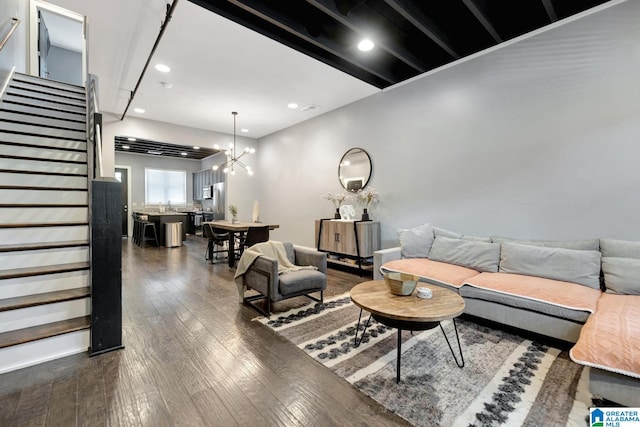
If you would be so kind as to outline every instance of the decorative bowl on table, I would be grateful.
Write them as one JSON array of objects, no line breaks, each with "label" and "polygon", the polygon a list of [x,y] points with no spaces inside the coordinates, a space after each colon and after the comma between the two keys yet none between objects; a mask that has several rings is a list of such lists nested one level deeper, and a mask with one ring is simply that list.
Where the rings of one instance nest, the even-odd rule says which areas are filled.
[{"label": "decorative bowl on table", "polygon": [[411,295],[415,289],[417,285],[419,278],[418,276],[411,274],[403,273],[392,272],[384,274],[384,280],[387,284],[391,293],[395,295],[406,296]]}]

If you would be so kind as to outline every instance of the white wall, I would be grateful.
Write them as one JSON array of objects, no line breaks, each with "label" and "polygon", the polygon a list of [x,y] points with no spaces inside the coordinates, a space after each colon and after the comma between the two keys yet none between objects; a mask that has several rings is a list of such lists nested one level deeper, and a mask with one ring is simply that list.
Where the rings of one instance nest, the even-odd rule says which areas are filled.
[{"label": "white wall", "polygon": [[0,3],[0,38],[4,38],[10,29],[12,24],[12,18],[16,17],[22,20],[14,33],[0,53],[0,90],[13,66],[17,72],[26,72],[27,57],[28,11],[28,4],[27,0],[2,0]]},{"label": "white wall", "polygon": [[261,139],[259,143],[259,187],[264,215],[281,224],[280,239],[314,246],[314,219],[333,216],[333,204],[320,198],[323,193],[341,191],[336,171],[341,157],[350,147],[363,147],[373,159],[373,174],[370,185],[380,191],[381,203],[369,211],[373,219],[382,222],[383,248],[397,244],[396,229],[428,222],[467,234],[562,239],[605,237],[640,239],[639,167],[640,141],[640,1],[629,1],[554,28],[424,77]]},{"label": "white wall", "polygon": [[52,45],[47,56],[47,70],[49,73],[47,78],[77,85],[83,85],[84,77],[82,74],[82,53]]}]

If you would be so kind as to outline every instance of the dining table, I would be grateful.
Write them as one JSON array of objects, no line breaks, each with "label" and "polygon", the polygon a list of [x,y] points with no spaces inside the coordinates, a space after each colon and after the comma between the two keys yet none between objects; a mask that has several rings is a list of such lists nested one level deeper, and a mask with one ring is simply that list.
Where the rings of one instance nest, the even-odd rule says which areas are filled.
[{"label": "dining table", "polygon": [[[280,227],[278,224],[255,222],[241,222],[235,221],[235,222],[223,220],[216,220],[212,221],[202,223],[204,224],[209,224],[213,227],[225,230],[229,232],[228,257],[228,263],[229,267],[235,267],[236,255],[235,248],[236,238],[242,238],[251,227],[261,227],[268,226],[271,231]],[[209,249],[209,259],[211,259],[213,255],[213,249],[212,245]]]}]

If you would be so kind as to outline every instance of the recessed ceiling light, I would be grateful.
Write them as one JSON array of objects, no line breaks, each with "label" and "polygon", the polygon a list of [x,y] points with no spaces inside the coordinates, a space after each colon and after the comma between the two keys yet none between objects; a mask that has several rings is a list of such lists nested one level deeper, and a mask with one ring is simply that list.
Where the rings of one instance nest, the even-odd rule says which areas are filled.
[{"label": "recessed ceiling light", "polygon": [[156,64],[155,67],[155,69],[161,72],[166,73],[170,72],[171,68],[166,65],[162,64]]},{"label": "recessed ceiling light", "polygon": [[144,112],[147,111],[142,108],[134,108],[134,112],[142,114],[142,113],[146,113]]},{"label": "recessed ceiling light", "polygon": [[164,152],[161,151],[153,150],[148,150],[148,154],[160,155]]},{"label": "recessed ceiling light", "polygon": [[132,142],[136,141],[136,138],[130,137],[128,137],[127,140]]},{"label": "recessed ceiling light", "polygon": [[130,149],[130,146],[128,145],[122,145],[122,148],[125,149]]},{"label": "recessed ceiling light", "polygon": [[168,89],[172,88],[173,86],[173,84],[169,82],[161,81],[160,83],[163,88]]},{"label": "recessed ceiling light", "polygon": [[244,133],[248,133],[249,131],[249,129],[244,128],[240,130],[240,131]]},{"label": "recessed ceiling light", "polygon": [[286,106],[288,106],[288,108],[292,109],[296,109],[298,108],[298,104],[296,103],[290,103]]},{"label": "recessed ceiling light", "polygon": [[181,152],[182,157],[183,156],[187,156],[187,152]]},{"label": "recessed ceiling light", "polygon": [[193,149],[198,150],[201,148],[198,146],[193,146]]},{"label": "recessed ceiling light", "polygon": [[371,40],[367,39],[364,39],[359,42],[357,46],[359,50],[364,51],[369,51],[373,49],[375,45]]}]

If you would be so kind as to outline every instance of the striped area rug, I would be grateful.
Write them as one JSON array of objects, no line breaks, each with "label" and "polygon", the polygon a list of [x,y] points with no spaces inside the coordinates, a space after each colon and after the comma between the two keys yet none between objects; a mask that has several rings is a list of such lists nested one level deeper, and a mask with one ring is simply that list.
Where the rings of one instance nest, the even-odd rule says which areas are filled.
[{"label": "striped area rug", "polygon": [[[307,354],[390,410],[417,426],[586,426],[592,398],[588,391],[587,370],[570,361],[567,352],[527,340],[511,333],[479,325],[467,320],[457,319],[465,365],[462,369],[457,367],[440,328],[414,333],[403,331],[401,383],[396,384],[396,353],[397,331],[371,320],[360,346],[354,347],[354,337],[360,309],[351,303],[348,293],[325,300],[324,307],[313,304],[266,318],[260,317],[255,319],[304,350]],[[455,349],[455,334],[451,320],[442,323]],[[363,322],[369,317],[365,311]]]}]

